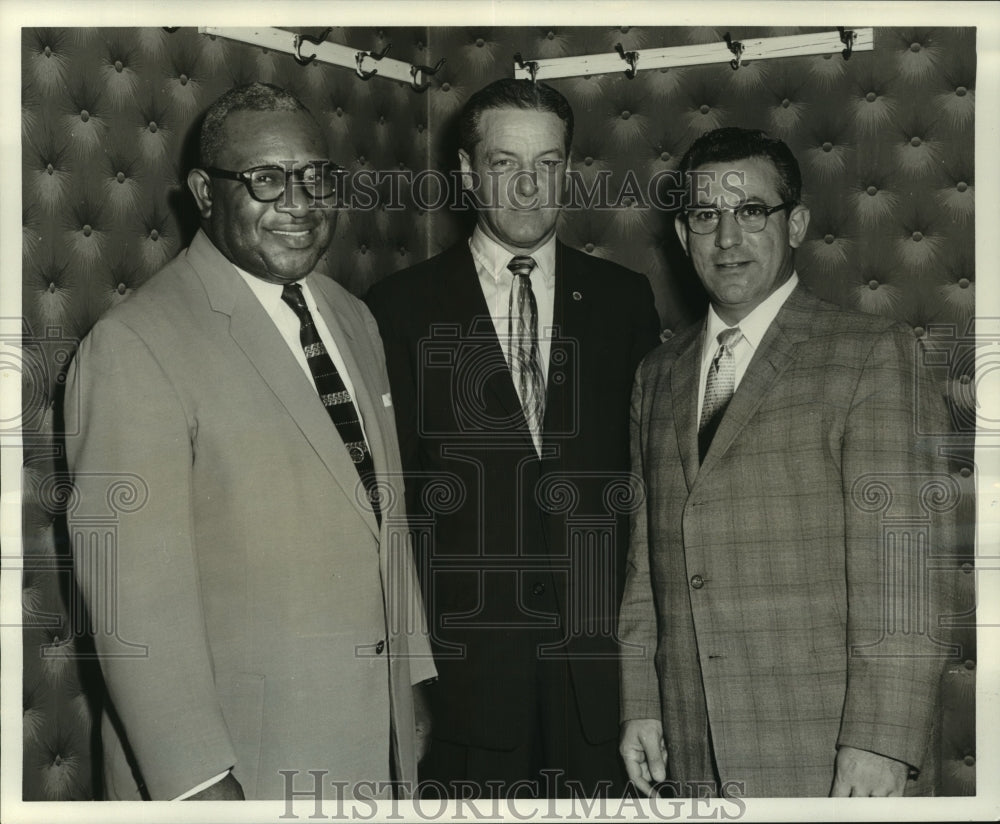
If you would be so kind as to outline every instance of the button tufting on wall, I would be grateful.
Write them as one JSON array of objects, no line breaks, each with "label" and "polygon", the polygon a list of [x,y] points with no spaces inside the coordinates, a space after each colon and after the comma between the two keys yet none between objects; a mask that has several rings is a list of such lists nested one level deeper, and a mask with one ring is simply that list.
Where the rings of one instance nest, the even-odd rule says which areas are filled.
[{"label": "button tufting on wall", "polygon": [[363,243],[359,245],[359,251],[363,254],[367,254],[368,248],[366,244]]},{"label": "button tufting on wall", "polygon": [[964,86],[958,86],[955,91],[955,94],[960,97],[964,97],[967,93],[967,88]]},{"label": "button tufting on wall", "polygon": [[879,283],[880,282],[875,279],[871,279],[873,280],[870,280],[868,285],[871,290],[875,290],[879,287]]},{"label": "button tufting on wall", "polygon": [[975,765],[976,761],[975,757],[972,755],[966,755],[963,759],[964,765],[971,767]]},{"label": "button tufting on wall", "polygon": [[183,85],[187,85],[189,79],[188,75],[182,73],[179,77],[179,82]]},{"label": "button tufting on wall", "polygon": [[57,289],[56,283],[52,282],[51,281],[48,287],[48,291],[51,293],[55,293]]},{"label": "button tufting on wall", "polygon": [[335,113],[337,117],[342,117],[344,113],[342,108],[338,105],[335,110]]},{"label": "button tufting on wall", "polygon": [[827,233],[824,237],[824,242],[828,244],[832,244],[836,238],[833,234]]},{"label": "button tufting on wall", "polygon": [[114,67],[117,73],[122,73],[124,66],[121,60],[115,60]]},{"label": "button tufting on wall", "polygon": [[913,330],[915,337],[919,338],[923,338],[925,334],[925,330],[923,326],[915,326]]},{"label": "button tufting on wall", "polygon": [[62,762],[62,758],[60,754],[56,754],[53,760],[53,764],[56,766],[61,766]]},{"label": "button tufting on wall", "polygon": [[877,94],[872,90],[865,95],[865,99],[870,103],[874,102],[877,98]]},{"label": "button tufting on wall", "polygon": [[475,45],[480,48],[481,48],[485,45],[485,41],[482,37],[478,37],[475,41]]},{"label": "button tufting on wall", "polygon": [[790,105],[790,101],[788,98],[784,98],[781,102],[782,107],[787,109]]},{"label": "button tufting on wall", "polygon": [[916,242],[920,242],[923,238],[923,234],[919,231],[914,231],[911,235],[911,239]]},{"label": "button tufting on wall", "polygon": [[666,328],[661,331],[660,336],[661,341],[664,342],[671,339],[674,335],[674,332],[670,329]]},{"label": "button tufting on wall", "polygon": [[126,285],[123,283],[119,283],[116,288],[116,290],[120,295],[124,295],[127,289]]},{"label": "button tufting on wall", "polygon": [[380,125],[384,125],[386,121],[384,115],[380,115],[378,119],[379,126]]},{"label": "button tufting on wall", "polygon": [[878,193],[878,188],[874,185],[869,185],[866,189],[867,194],[870,196],[874,196]]},{"label": "button tufting on wall", "polygon": [[80,117],[83,122],[88,122],[90,118],[89,112],[84,108],[80,113]]},{"label": "button tufting on wall", "polygon": [[967,478],[971,476],[972,472],[968,467],[962,467],[959,472],[963,478]]},{"label": "button tufting on wall", "polygon": [[151,133],[156,133],[158,129],[157,123],[154,121],[149,121],[148,128]]},{"label": "button tufting on wall", "polygon": [[967,374],[962,374],[959,379],[959,383],[966,386],[972,382],[972,377]]},{"label": "button tufting on wall", "polygon": [[[972,573],[974,569],[973,564],[967,561],[962,563],[960,569],[965,573]],[[969,669],[968,665],[968,661],[965,666]]]},{"label": "button tufting on wall", "polygon": [[960,288],[964,289],[969,287],[970,283],[969,279],[963,277],[959,279],[958,284]]},{"label": "button tufting on wall", "polygon": [[594,161],[592,157],[591,156],[587,156],[584,160],[584,165],[588,166],[592,165]]},{"label": "button tufting on wall", "polygon": [[628,26],[621,26],[620,28],[620,32],[624,34],[626,34],[630,31],[630,27]]},{"label": "button tufting on wall", "polygon": [[120,184],[124,183],[126,176],[122,171],[118,171],[115,176],[116,180]]},{"label": "button tufting on wall", "polygon": [[363,166],[367,164],[367,160],[365,156],[361,154],[358,158],[358,163]]},{"label": "button tufting on wall", "polygon": [[451,87],[449,82],[443,82],[440,87],[441,91],[445,92],[450,91]]},{"label": "button tufting on wall", "polygon": [[52,56],[52,50],[50,46],[46,45],[43,50],[43,53],[47,59],[48,58]]},{"label": "button tufting on wall", "polygon": [[915,147],[919,147],[921,144],[921,140],[918,136],[913,136],[909,142],[911,146]]},{"label": "button tufting on wall", "polygon": [[827,141],[822,144],[822,148],[824,152],[830,152],[833,147],[833,143]]},{"label": "button tufting on wall", "polygon": [[969,659],[964,662],[964,667],[968,670],[974,670],[976,667],[976,663],[973,659]]},{"label": "button tufting on wall", "polygon": [[956,185],[956,189],[960,192],[965,192],[968,188],[968,184],[963,181],[959,181]]},{"label": "button tufting on wall", "polygon": [[420,123],[418,123],[416,128],[419,134],[423,132],[425,128],[424,124]]},{"label": "button tufting on wall", "polygon": [[152,229],[149,233],[149,239],[155,241],[159,239],[159,233],[156,229]]},{"label": "button tufting on wall", "polygon": [[46,165],[46,170],[47,174],[52,175],[54,174],[54,169],[53,165],[50,163]]},{"label": "button tufting on wall", "polygon": [[86,224],[82,226],[82,231],[85,237],[89,237],[92,233],[92,228],[90,224]]},{"label": "button tufting on wall", "polygon": [[621,113],[621,118],[624,120],[628,120],[631,116],[631,114],[629,110],[623,110]]},{"label": "button tufting on wall", "polygon": [[586,243],[584,248],[588,253],[592,253],[594,249],[595,248],[593,243]]},{"label": "button tufting on wall", "polygon": [[706,104],[702,104],[699,109],[700,113],[704,115],[708,114],[710,110],[710,106]]},{"label": "button tufting on wall", "polygon": [[549,30],[546,35],[547,39],[552,40],[556,37],[554,31]]},{"label": "button tufting on wall", "polygon": [[910,46],[910,51],[915,53],[921,51],[921,44],[918,42],[913,42]]},{"label": "button tufting on wall", "polygon": [[671,158],[670,152],[665,151],[661,152],[660,157],[661,161],[669,161]]}]

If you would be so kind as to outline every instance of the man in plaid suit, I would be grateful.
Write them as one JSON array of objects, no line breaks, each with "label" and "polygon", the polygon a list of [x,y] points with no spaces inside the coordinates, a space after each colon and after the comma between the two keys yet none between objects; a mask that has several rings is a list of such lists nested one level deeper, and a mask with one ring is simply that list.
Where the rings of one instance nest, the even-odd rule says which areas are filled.
[{"label": "man in plaid suit", "polygon": [[[799,281],[792,257],[806,235],[810,212],[800,201],[802,176],[787,145],[758,131],[726,127],[701,136],[680,163],[691,195],[674,228],[712,302],[705,320],[647,355],[637,374],[632,405],[632,461],[647,486],[645,503],[633,520],[620,632],[622,643],[622,754],[631,779],[645,792],[756,796],[879,796],[928,791],[932,773],[928,743],[936,710],[938,681],[948,649],[934,634],[949,598],[944,574],[927,569],[926,556],[947,552],[947,516],[927,493],[950,480],[931,446],[917,438],[915,431],[947,432],[947,415],[940,395],[919,367],[913,332],[887,318],[845,311],[812,295]],[[914,525],[898,544],[885,539],[888,512]]]}]

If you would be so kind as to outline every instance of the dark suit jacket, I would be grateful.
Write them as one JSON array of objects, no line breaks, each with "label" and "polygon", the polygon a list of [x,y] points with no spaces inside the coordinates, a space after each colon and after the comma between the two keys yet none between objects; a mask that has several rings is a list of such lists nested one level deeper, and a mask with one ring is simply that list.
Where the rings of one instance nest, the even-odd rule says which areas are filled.
[{"label": "dark suit jacket", "polygon": [[937,618],[949,610],[949,576],[939,564],[954,548],[950,522],[958,490],[931,444],[918,433],[946,433],[949,428],[940,390],[919,367],[918,344],[909,330],[887,318],[845,311],[814,296],[800,285],[787,300],[761,342],[700,466],[697,448],[697,407],[703,323],[683,332],[650,355],[638,370],[632,410],[633,465],[646,481],[646,503],[636,511],[621,618],[623,718],[662,718],[671,777],[679,781],[711,781],[713,749],[722,782],[741,782],[746,796],[824,796],[831,790],[837,746],[845,745],[880,753],[932,773],[928,743],[942,664],[950,649],[943,644]]},{"label": "dark suit jacket", "polygon": [[617,695],[616,613],[622,591],[628,508],[628,397],[638,360],[657,342],[658,321],[649,284],[642,275],[557,244],[554,323],[558,330],[551,349],[544,426],[544,460],[538,460],[484,299],[468,244],[464,241],[443,254],[377,283],[367,296],[385,342],[411,510],[440,680],[432,692],[436,737],[466,745],[506,750],[525,741],[534,713],[535,662],[541,657],[569,657],[575,701],[588,739],[596,743],[614,738],[619,727],[614,705]]}]

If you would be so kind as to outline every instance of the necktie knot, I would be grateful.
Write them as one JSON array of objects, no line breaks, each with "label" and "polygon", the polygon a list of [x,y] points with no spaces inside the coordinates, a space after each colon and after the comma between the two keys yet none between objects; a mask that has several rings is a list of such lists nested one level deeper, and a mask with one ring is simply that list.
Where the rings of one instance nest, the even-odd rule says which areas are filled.
[{"label": "necktie knot", "polygon": [[288,283],[284,285],[281,296],[283,300],[296,314],[303,323],[309,314],[305,301],[300,283]]},{"label": "necktie knot", "polygon": [[738,326],[726,328],[717,335],[717,340],[720,346],[729,349],[733,347],[742,336],[742,332]]},{"label": "necktie knot", "polygon": [[507,267],[515,276],[529,278],[536,265],[534,258],[530,256],[514,256]]}]

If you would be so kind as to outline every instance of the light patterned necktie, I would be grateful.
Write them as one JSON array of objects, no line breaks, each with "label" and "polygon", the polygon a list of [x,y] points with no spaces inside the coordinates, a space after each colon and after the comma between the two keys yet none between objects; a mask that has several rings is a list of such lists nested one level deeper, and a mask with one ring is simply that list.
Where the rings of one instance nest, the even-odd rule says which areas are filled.
[{"label": "light patterned necktie", "polygon": [[508,356],[513,379],[531,435],[537,451],[541,452],[541,437],[545,398],[545,382],[540,360],[538,341],[538,318],[537,305],[532,289],[530,275],[536,264],[531,256],[515,256],[506,267],[514,274],[508,302]]},{"label": "light patterned necktie", "polygon": [[703,461],[716,430],[734,392],[735,382],[735,361],[733,349],[743,335],[738,326],[722,330],[717,337],[719,347],[709,367],[706,383],[705,394],[699,426],[699,460]]},{"label": "light patterned necktie", "polygon": [[381,511],[373,460],[354,402],[319,335],[299,284],[291,283],[284,286],[282,293],[282,300],[291,307],[300,320],[300,341],[320,397],[345,446],[363,484],[377,521],[381,525]]}]

